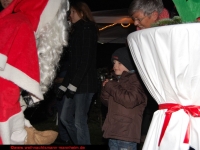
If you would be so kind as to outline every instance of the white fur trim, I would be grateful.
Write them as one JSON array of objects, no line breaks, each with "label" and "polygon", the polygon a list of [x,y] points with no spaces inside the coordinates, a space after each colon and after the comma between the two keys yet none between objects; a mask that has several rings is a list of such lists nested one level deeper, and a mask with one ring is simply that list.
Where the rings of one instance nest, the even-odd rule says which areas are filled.
[{"label": "white fur trim", "polygon": [[71,90],[72,91],[76,92],[77,88],[78,87],[76,87],[71,84],[69,84],[67,88]]},{"label": "white fur trim", "polygon": [[8,120],[4,122],[0,122],[0,136],[2,140],[3,144],[16,144],[14,145],[21,144],[19,145],[24,144],[24,141],[27,135],[27,133],[25,129],[24,128],[24,121],[25,123],[23,111],[22,111],[18,113],[9,118]]},{"label": "white fur trim", "polygon": [[56,15],[57,12],[61,4],[61,1],[63,0],[49,0],[46,6],[41,15],[38,27],[36,33],[36,38],[38,38],[40,30],[48,23],[52,21]]},{"label": "white fur trim", "polygon": [[67,88],[66,87],[61,85],[60,87],[59,85],[59,89],[60,89],[65,92],[66,92]]},{"label": "white fur trim", "polygon": [[14,67],[8,64],[6,64],[4,71],[0,71],[0,77],[4,78],[5,79],[9,80],[13,82],[20,87],[25,90],[26,90],[31,93],[38,98],[42,100],[43,99],[43,95],[41,91],[41,89],[39,83],[35,80],[31,78],[27,75],[21,71]]},{"label": "white fur trim", "polygon": [[6,62],[7,62],[7,56],[2,54],[0,54],[0,71],[3,70],[4,70]]}]

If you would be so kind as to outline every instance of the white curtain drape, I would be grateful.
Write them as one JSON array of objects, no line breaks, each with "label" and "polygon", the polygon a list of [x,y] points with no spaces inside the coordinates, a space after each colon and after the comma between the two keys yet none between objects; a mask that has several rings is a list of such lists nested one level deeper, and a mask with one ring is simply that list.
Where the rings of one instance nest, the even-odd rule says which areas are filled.
[{"label": "white curtain drape", "polygon": [[[200,150],[200,76],[200,23],[190,23],[186,24],[172,25],[167,26],[157,27],[142,30],[131,33],[127,38],[130,50],[141,77],[148,90],[159,105],[172,103],[176,106],[169,105],[160,109],[154,113],[144,145],[142,150],[188,150],[190,145],[196,150]],[[161,132],[165,131],[161,139]],[[166,115],[167,112],[172,115]],[[185,136],[187,132],[189,136]],[[167,129],[164,130],[164,125]],[[190,138],[187,141],[186,137]],[[164,120],[168,118],[168,121]],[[159,144],[160,139],[160,146]]]}]

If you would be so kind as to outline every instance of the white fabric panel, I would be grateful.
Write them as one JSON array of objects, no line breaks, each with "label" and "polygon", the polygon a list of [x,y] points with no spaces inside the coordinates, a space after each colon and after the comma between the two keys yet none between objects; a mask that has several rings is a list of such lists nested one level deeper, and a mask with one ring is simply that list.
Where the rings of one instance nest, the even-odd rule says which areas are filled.
[{"label": "white fabric panel", "polygon": [[0,122],[0,136],[2,139],[2,143],[10,145],[10,144],[17,145],[23,145],[27,134],[26,130],[24,128],[24,120],[25,122],[23,111],[22,111],[15,115],[14,115],[8,119],[8,120],[4,122]]},{"label": "white fabric panel", "polygon": [[[158,104],[169,103],[173,103],[180,104],[184,106],[191,105],[196,105],[200,106],[200,23],[187,23],[189,24],[172,25],[160,27],[156,27],[142,30],[131,33],[127,38],[130,50],[139,72],[141,77],[147,88]],[[159,110],[154,113],[154,115],[142,150],[188,150],[190,145],[196,150],[200,150],[200,118],[187,115],[182,109],[173,113],[170,121],[163,138],[160,147],[158,147],[158,143],[165,116],[165,110]],[[187,127],[187,125],[191,120],[189,145],[183,143]]]}]

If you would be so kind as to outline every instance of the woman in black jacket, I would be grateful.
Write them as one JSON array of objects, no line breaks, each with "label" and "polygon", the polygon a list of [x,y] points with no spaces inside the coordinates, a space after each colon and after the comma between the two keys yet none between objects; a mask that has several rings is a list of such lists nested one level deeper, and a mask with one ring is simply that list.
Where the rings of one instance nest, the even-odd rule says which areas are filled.
[{"label": "woman in black jacket", "polygon": [[57,93],[57,97],[62,97],[63,94],[65,94],[65,100],[61,115],[61,120],[67,129],[70,136],[74,144],[79,145],[90,145],[90,139],[87,121],[88,116],[87,115],[93,96],[97,90],[96,60],[96,52],[97,46],[98,30],[93,18],[91,12],[89,8],[85,3],[81,2],[71,3],[70,13],[70,17],[72,25],[69,39],[68,52],[68,58],[67,73],[63,80],[62,84],[59,88]]}]

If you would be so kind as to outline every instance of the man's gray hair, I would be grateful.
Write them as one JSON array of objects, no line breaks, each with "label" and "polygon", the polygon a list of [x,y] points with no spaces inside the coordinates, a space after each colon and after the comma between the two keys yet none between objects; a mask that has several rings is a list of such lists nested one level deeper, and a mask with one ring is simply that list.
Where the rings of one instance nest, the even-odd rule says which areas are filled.
[{"label": "man's gray hair", "polygon": [[128,12],[129,10],[129,15],[132,16],[133,14],[134,13],[138,11],[140,11],[144,12],[145,15],[149,15],[155,11],[159,13],[157,14],[160,14],[164,8],[162,0],[133,0],[132,3],[131,2]]}]

